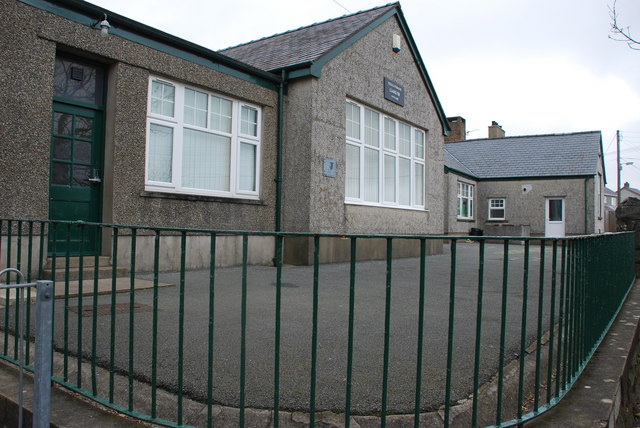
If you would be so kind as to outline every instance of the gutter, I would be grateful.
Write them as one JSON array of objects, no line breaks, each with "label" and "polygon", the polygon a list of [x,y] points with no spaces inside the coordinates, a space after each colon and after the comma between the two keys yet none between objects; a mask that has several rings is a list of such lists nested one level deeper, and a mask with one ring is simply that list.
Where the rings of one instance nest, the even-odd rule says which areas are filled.
[{"label": "gutter", "polygon": [[278,87],[278,112],[277,135],[276,177],[274,181],[276,182],[276,196],[275,229],[276,232],[281,232],[282,202],[282,177],[283,137],[284,115],[284,100],[285,84],[287,77],[287,71],[283,70],[281,72],[281,78]]},{"label": "gutter", "polygon": [[589,178],[585,178],[584,181],[584,219],[585,229],[584,231],[585,235],[589,234],[589,226],[588,205],[588,182]]}]

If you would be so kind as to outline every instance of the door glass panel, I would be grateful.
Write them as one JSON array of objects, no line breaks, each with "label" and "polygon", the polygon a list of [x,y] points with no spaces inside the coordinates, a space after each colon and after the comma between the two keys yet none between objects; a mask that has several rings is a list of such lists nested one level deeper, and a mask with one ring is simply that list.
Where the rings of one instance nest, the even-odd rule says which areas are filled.
[{"label": "door glass panel", "polygon": [[91,139],[92,137],[93,119],[88,117],[76,116],[75,133],[75,137],[82,138]]},{"label": "door glass panel", "polygon": [[563,221],[562,204],[564,200],[558,199],[549,199],[549,221]]},{"label": "door glass panel", "polygon": [[79,162],[84,162],[89,163],[91,160],[91,142],[81,141],[75,141],[73,157],[74,161]]},{"label": "door glass panel", "polygon": [[54,159],[65,160],[70,160],[71,156],[71,140],[66,138],[54,137],[53,140],[53,155]]},{"label": "door glass panel", "polygon": [[103,105],[103,70],[90,64],[79,61],[57,56],[55,61],[54,76],[54,96],[71,100],[98,105]]},{"label": "door glass panel", "polygon": [[73,170],[73,177],[72,186],[89,187],[89,182],[88,180],[89,176],[89,167],[82,165],[74,165]]},{"label": "door glass panel", "polygon": [[59,113],[54,113],[53,128],[53,133],[59,135],[72,135],[72,115],[64,113]]},{"label": "door glass panel", "polygon": [[63,185],[68,185],[70,181],[70,169],[68,164],[61,163],[57,162],[53,162],[52,175],[52,184]]}]

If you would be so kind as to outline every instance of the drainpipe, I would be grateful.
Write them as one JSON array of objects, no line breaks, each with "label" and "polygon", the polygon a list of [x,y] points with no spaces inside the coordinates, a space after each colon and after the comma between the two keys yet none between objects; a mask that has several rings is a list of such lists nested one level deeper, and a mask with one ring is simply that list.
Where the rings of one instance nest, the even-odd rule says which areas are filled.
[{"label": "drainpipe", "polygon": [[[286,79],[286,71],[282,70],[281,78],[278,90],[278,108],[277,131],[277,141],[276,176],[275,180],[276,186],[275,232],[282,232],[281,222],[282,212],[282,176],[283,134],[284,112],[284,91]],[[278,267],[278,261],[282,262],[282,240],[276,237],[273,265]]]},{"label": "drainpipe", "polygon": [[284,102],[284,90],[286,78],[286,71],[282,69],[281,80],[279,84],[278,99],[278,112],[277,135],[277,143],[276,176],[275,180],[276,184],[276,202],[275,225],[275,232],[281,232],[282,200],[282,162],[283,142]]},{"label": "drainpipe", "polygon": [[590,233],[589,232],[589,225],[588,204],[588,182],[589,178],[585,178],[584,181],[584,217],[585,229],[584,231],[585,235]]}]

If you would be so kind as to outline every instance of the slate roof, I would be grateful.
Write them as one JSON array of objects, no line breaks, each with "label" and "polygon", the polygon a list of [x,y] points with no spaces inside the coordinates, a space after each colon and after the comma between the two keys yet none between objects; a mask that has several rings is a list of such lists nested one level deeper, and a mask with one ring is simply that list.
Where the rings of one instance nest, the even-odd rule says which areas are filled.
[{"label": "slate roof", "polygon": [[531,177],[591,176],[596,174],[601,150],[601,131],[573,133],[509,137],[490,139],[467,140],[445,143],[445,163],[446,167],[478,179],[489,179]]},{"label": "slate roof", "polygon": [[399,6],[398,2],[333,19],[301,28],[221,50],[219,52],[232,58],[266,71],[270,71],[315,61],[383,15]]}]

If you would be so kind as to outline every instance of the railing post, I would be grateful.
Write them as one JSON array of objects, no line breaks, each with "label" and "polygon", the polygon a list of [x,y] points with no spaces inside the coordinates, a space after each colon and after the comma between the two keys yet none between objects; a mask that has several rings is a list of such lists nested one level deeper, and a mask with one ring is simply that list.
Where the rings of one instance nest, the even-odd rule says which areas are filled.
[{"label": "railing post", "polygon": [[49,423],[51,406],[50,402],[51,392],[51,383],[52,363],[51,359],[52,345],[52,319],[53,297],[53,285],[52,281],[37,281],[36,312],[35,371],[34,379],[33,398],[33,428],[49,428]]}]

